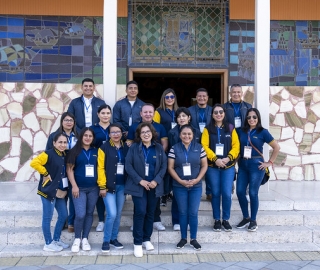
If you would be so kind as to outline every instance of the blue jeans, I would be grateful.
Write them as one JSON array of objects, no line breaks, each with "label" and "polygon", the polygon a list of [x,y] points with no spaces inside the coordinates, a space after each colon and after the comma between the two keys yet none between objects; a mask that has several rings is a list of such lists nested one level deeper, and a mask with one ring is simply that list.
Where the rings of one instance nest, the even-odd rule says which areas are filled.
[{"label": "blue jeans", "polygon": [[105,218],[105,206],[103,198],[99,196],[97,201],[96,206],[99,222],[104,222]]},{"label": "blue jeans", "polygon": [[221,216],[220,209],[220,199],[222,195],[222,220],[229,220],[230,216],[231,205],[231,201],[232,187],[234,178],[235,170],[234,166],[227,169],[221,169],[212,167],[208,167],[206,174],[206,178],[210,184],[212,191],[212,201],[211,201],[213,212],[213,218],[216,220],[220,220]]},{"label": "blue jeans", "polygon": [[104,237],[103,242],[110,242],[110,240],[114,240],[117,239],[118,234],[120,225],[121,215],[123,207],[125,200],[124,189],[124,185],[116,185],[116,191],[113,195],[113,193],[108,193],[107,191],[106,197],[103,198],[106,210],[106,216],[104,228]]},{"label": "blue jeans", "polygon": [[205,177],[206,190],[205,193],[207,195],[212,195],[212,189],[210,185],[210,181],[208,180],[206,176]]},{"label": "blue jeans", "polygon": [[[42,206],[43,209],[42,214],[42,229],[46,245],[51,244],[52,240],[59,241],[60,239],[61,232],[63,228],[68,215],[67,210],[66,200],[64,198],[62,199],[56,198],[52,201],[48,200],[41,196]],[[58,218],[55,226],[53,239],[52,237],[50,229],[50,225],[52,218],[54,210],[55,207],[58,214]]]},{"label": "blue jeans", "polygon": [[248,202],[246,198],[246,189],[249,184],[249,190],[251,213],[251,220],[255,221],[257,214],[259,206],[258,192],[265,172],[264,170],[259,170],[258,166],[260,165],[259,161],[263,162],[262,158],[244,159],[240,158],[238,163],[239,167],[237,181],[236,190],[239,202],[242,212],[244,218],[249,218],[248,206]]},{"label": "blue jeans", "polygon": [[190,226],[190,238],[195,240],[197,236],[198,222],[198,213],[202,192],[202,184],[201,186],[189,188],[183,187],[178,187],[174,186],[173,189],[178,206],[179,212],[179,217],[181,233],[181,239],[187,239],[187,229],[188,223]]},{"label": "blue jeans", "polygon": [[99,195],[99,190],[98,186],[87,188],[79,188],[79,198],[73,198],[74,205],[75,209],[75,220],[74,224],[75,238],[88,238],[89,233],[92,226],[94,209]]},{"label": "blue jeans", "polygon": [[142,197],[131,196],[134,204],[133,228],[134,245],[142,245],[142,242],[149,241],[151,237],[153,230],[154,214],[156,206],[158,199],[155,195],[155,189],[151,189],[148,191],[144,189]]},{"label": "blue jeans", "polygon": [[72,225],[73,227],[74,223],[75,215],[75,211],[73,202],[72,193],[72,187],[70,183],[69,185],[68,192],[69,208],[68,221],[68,225]]}]

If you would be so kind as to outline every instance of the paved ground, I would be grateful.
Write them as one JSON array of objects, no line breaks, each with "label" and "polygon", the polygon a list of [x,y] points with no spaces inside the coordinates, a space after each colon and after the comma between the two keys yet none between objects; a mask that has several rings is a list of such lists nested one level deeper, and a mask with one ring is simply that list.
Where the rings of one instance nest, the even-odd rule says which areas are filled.
[{"label": "paved ground", "polygon": [[143,269],[162,270],[180,270],[191,269],[195,270],[210,269],[218,270],[222,269],[235,270],[255,270],[259,269],[268,270],[295,270],[299,269],[308,270],[313,270],[320,269],[320,252],[258,252],[256,253],[226,253],[204,254],[168,255],[147,255],[142,258],[136,258],[133,256],[113,256],[108,255],[102,256],[78,256],[34,257],[0,258],[0,270],[5,269],[14,269],[33,270],[37,269],[56,270],[68,269],[109,270],[114,269],[118,270],[122,269],[137,270]]}]

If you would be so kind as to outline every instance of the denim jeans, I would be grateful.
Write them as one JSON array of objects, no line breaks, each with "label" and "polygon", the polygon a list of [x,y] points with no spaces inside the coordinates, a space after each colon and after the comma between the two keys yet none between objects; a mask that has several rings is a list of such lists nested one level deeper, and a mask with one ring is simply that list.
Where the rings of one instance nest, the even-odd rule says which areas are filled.
[{"label": "denim jeans", "polygon": [[154,222],[161,222],[161,216],[160,218],[161,214],[160,201],[160,197],[157,198],[156,207],[154,213]]},{"label": "denim jeans", "polygon": [[262,158],[255,158],[251,159],[239,159],[239,165],[237,181],[236,189],[237,195],[242,212],[244,218],[250,217],[248,210],[248,202],[246,198],[246,189],[249,184],[249,191],[251,214],[251,220],[255,221],[257,214],[259,206],[258,192],[265,172],[264,170],[259,170],[258,166],[260,165],[259,161],[263,162]]},{"label": "denim jeans", "polygon": [[212,201],[211,201],[213,212],[213,217],[216,221],[221,219],[220,206],[220,199],[222,195],[222,220],[229,220],[230,216],[231,205],[231,201],[232,187],[234,178],[235,170],[234,166],[227,169],[223,169],[211,167],[208,167],[206,174],[206,178],[209,182],[212,189]]},{"label": "denim jeans", "polygon": [[[51,244],[52,240],[59,241],[60,239],[61,232],[63,228],[68,215],[66,201],[63,197],[63,199],[56,198],[52,201],[48,200],[41,196],[42,206],[43,210],[42,217],[42,229],[46,245]],[[53,216],[54,208],[55,208],[58,214],[58,218],[55,226],[53,239],[52,237],[50,229],[50,224]]]},{"label": "denim jeans", "polygon": [[72,188],[71,184],[69,184],[68,193],[69,208],[68,219],[68,225],[72,225],[73,227],[74,223],[75,215],[75,211],[73,201],[72,192]]},{"label": "denim jeans", "polygon": [[97,201],[96,206],[99,222],[104,222],[105,218],[105,206],[103,198],[99,196]]},{"label": "denim jeans", "polygon": [[124,185],[116,185],[116,191],[113,195],[113,193],[108,193],[107,191],[106,197],[103,198],[106,210],[106,216],[104,228],[104,235],[103,242],[110,242],[110,240],[114,240],[117,239],[118,234],[120,225],[121,215],[123,207],[125,200],[124,189]]},{"label": "denim jeans", "polygon": [[142,242],[149,241],[151,237],[153,230],[154,214],[156,206],[158,199],[155,195],[155,189],[151,189],[148,191],[144,189],[143,195],[142,197],[132,196],[132,198],[134,205],[133,228],[134,245],[142,245]]},{"label": "denim jeans", "polygon": [[210,185],[210,181],[208,180],[206,176],[205,177],[206,190],[205,193],[207,195],[212,195],[212,189]]},{"label": "denim jeans", "polygon": [[74,224],[75,238],[88,238],[89,233],[92,226],[93,218],[93,214],[96,203],[99,196],[99,190],[98,186],[87,188],[79,188],[79,198],[73,198],[74,205],[75,209],[75,220]]},{"label": "denim jeans", "polygon": [[178,187],[174,186],[173,191],[175,195],[178,206],[179,212],[179,216],[181,235],[181,239],[187,239],[187,229],[188,223],[190,226],[190,238],[195,240],[197,236],[198,222],[198,213],[202,192],[202,186],[189,188],[183,187]]}]

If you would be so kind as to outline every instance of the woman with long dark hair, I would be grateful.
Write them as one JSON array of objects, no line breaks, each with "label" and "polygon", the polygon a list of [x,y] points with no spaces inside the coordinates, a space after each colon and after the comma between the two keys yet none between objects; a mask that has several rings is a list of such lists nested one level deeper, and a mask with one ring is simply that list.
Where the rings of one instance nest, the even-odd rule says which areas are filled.
[{"label": "woman with long dark hair", "polygon": [[[243,216],[243,220],[235,227],[240,228],[248,227],[248,231],[253,232],[258,229],[256,218],[259,206],[259,200],[258,195],[260,186],[265,173],[265,168],[272,166],[279,152],[280,148],[278,144],[274,139],[268,130],[262,127],[260,112],[255,108],[250,108],[247,112],[244,125],[244,127],[237,129],[240,142],[240,158],[238,162],[239,166],[236,189],[237,195]],[[266,143],[274,149],[268,162],[265,163],[262,155],[263,151],[263,145]],[[246,197],[246,190],[249,185],[250,206],[251,210],[251,216],[249,215],[248,204]]]},{"label": "woman with long dark hair", "polygon": [[81,130],[77,143],[69,153],[67,163],[67,174],[72,186],[72,192],[75,209],[75,223],[74,221],[75,238],[71,250],[73,252],[79,252],[81,243],[82,250],[87,251],[92,250],[88,240],[89,233],[92,225],[94,208],[99,195],[99,189],[97,183],[97,157],[98,149],[93,147],[94,133],[91,128],[85,128]]}]

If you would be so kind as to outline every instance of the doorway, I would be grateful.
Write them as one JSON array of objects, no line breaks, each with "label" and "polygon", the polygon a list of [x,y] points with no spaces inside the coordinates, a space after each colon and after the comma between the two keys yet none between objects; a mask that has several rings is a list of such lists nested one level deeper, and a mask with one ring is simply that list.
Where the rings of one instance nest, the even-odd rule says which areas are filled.
[{"label": "doorway", "polygon": [[181,107],[189,107],[195,104],[196,89],[203,88],[207,89],[209,96],[208,104],[211,106],[217,103],[223,103],[226,99],[226,79],[227,70],[210,70],[164,69],[141,69],[133,68],[129,70],[129,80],[134,80],[138,83],[139,89],[139,98],[145,102],[153,104],[156,109],[159,105],[160,99],[162,94],[165,89],[170,88],[174,89],[176,93],[178,105]]}]

